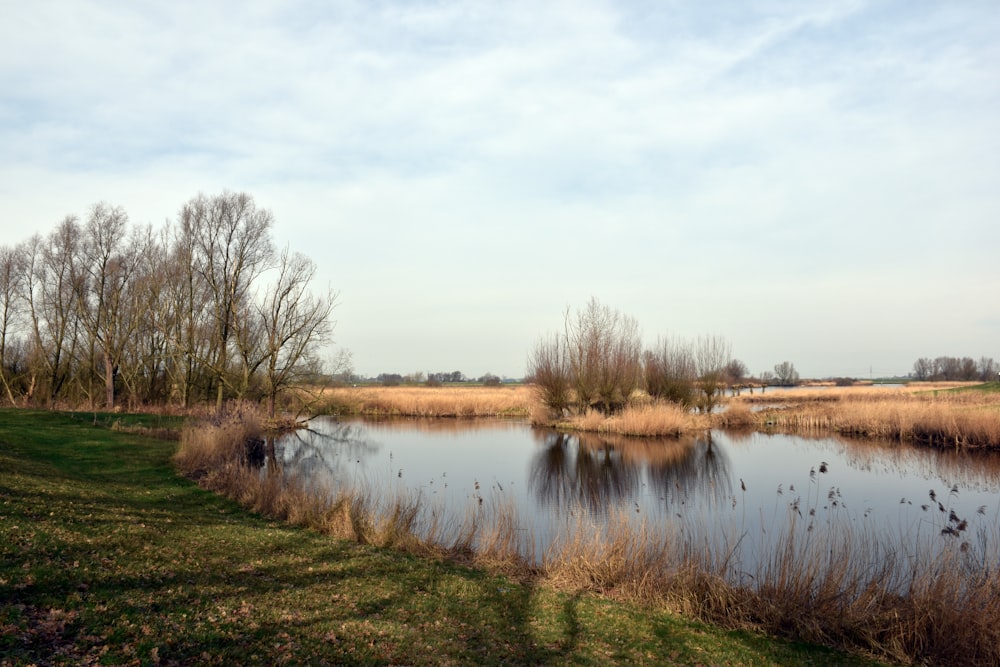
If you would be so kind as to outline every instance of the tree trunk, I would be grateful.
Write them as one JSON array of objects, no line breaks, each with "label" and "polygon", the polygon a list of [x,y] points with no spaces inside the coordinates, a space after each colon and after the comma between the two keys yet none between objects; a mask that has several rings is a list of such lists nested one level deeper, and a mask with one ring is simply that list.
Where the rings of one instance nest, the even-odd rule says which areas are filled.
[{"label": "tree trunk", "polygon": [[114,409],[115,398],[114,381],[114,365],[110,355],[106,351],[104,356],[105,364],[105,377],[106,399],[106,406],[109,411]]}]

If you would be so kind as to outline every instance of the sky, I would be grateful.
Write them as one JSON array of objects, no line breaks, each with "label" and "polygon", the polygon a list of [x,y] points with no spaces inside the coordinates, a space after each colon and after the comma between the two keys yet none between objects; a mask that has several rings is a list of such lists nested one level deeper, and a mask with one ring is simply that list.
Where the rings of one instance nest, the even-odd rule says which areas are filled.
[{"label": "sky", "polygon": [[920,356],[1000,357],[1000,17],[995,0],[940,3],[918,0],[782,2],[576,1],[232,1],[4,0],[0,28],[0,245],[14,245],[102,202],[125,207],[133,223],[162,225],[197,193],[248,192],[275,216],[274,243],[305,253],[319,265],[317,288],[338,290],[336,347],[350,351],[358,374],[454,371],[521,377],[534,344],[593,298],[636,319],[649,346],[660,337],[722,336],[753,374],[790,360],[803,377],[875,377],[908,373]]}]

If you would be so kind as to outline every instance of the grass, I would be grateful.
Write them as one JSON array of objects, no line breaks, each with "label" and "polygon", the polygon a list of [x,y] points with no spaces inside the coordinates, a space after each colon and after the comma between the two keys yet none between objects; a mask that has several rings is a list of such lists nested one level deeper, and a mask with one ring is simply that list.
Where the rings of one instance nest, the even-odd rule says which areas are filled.
[{"label": "grass", "polygon": [[985,383],[969,386],[957,387],[950,390],[956,392],[972,392],[995,393],[1000,393],[1000,382],[989,382]]},{"label": "grass", "polygon": [[775,640],[753,631],[730,632],[667,613],[580,592],[566,592],[535,580],[520,581],[437,559],[341,540],[255,514],[176,475],[171,460],[178,444],[110,428],[94,416],[0,409],[0,665],[345,664],[349,665],[506,664],[865,664],[862,660],[813,646]]}]

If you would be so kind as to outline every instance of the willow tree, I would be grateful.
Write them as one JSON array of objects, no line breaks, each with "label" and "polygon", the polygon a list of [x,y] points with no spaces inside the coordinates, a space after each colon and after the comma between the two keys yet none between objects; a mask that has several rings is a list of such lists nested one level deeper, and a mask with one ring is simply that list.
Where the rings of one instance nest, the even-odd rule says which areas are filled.
[{"label": "willow tree", "polygon": [[606,413],[615,412],[623,407],[640,382],[642,345],[637,320],[607,306],[592,298],[585,308],[571,315],[568,311],[565,318],[565,344],[573,389],[580,409],[595,408]]},{"label": "willow tree", "polygon": [[243,363],[244,386],[260,369],[263,393],[267,401],[269,417],[275,415],[277,398],[281,392],[315,374],[320,365],[316,353],[319,346],[330,341],[334,324],[331,318],[337,295],[331,289],[319,297],[309,289],[316,272],[316,264],[302,253],[291,253],[287,248],[281,253],[275,280],[240,319],[237,341]]},{"label": "willow tree", "polygon": [[115,404],[115,381],[129,343],[146,313],[136,307],[137,303],[133,298],[137,290],[136,277],[144,256],[149,250],[149,241],[137,228],[130,233],[127,214],[123,208],[100,203],[94,206],[84,230],[78,279],[75,284],[80,320],[89,336],[89,356],[91,364],[100,368],[97,375],[103,378],[106,408],[111,409]]},{"label": "willow tree", "polygon": [[269,210],[258,208],[250,194],[227,192],[211,197],[198,195],[182,208],[180,219],[182,233],[191,243],[192,264],[205,289],[210,313],[211,347],[203,361],[213,372],[216,395],[216,409],[221,410],[226,387],[233,389],[228,375],[238,311],[250,301],[254,281],[271,266],[274,252],[270,236],[274,218]]},{"label": "willow tree", "polygon": [[705,335],[698,338],[695,344],[694,355],[699,386],[702,390],[701,403],[701,409],[705,412],[711,412],[718,401],[726,385],[726,368],[732,358],[730,344],[725,338],[715,335]]},{"label": "willow tree", "polygon": [[19,296],[23,275],[23,269],[20,265],[18,250],[3,245],[0,249],[0,382],[3,386],[4,395],[13,406],[16,402],[12,387],[12,380],[8,367],[8,354],[9,344],[13,339],[14,328],[17,323],[19,311]]},{"label": "willow tree", "polygon": [[683,339],[665,336],[659,338],[654,348],[646,351],[644,355],[644,368],[645,390],[654,398],[673,402],[685,407],[695,406],[698,395],[697,386],[698,372],[693,350],[691,345]]},{"label": "willow tree", "polygon": [[79,366],[76,358],[81,340],[76,294],[81,236],[81,229],[76,217],[67,216],[47,238],[36,234],[22,246],[23,294],[27,307],[29,322],[29,387],[27,393],[30,400],[37,388],[43,390],[46,401],[54,401],[78,374]]},{"label": "willow tree", "polygon": [[558,333],[540,339],[529,357],[527,373],[536,389],[543,404],[556,413],[561,413],[570,407],[572,398],[571,393],[572,380],[564,337]]}]

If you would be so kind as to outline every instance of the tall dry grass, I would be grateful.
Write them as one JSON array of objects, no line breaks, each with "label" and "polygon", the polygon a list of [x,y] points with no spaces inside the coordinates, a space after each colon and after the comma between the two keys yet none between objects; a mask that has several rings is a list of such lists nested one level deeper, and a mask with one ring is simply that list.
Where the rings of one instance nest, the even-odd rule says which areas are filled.
[{"label": "tall dry grass", "polygon": [[632,436],[652,437],[679,436],[705,430],[711,426],[707,415],[694,413],[673,403],[665,402],[650,402],[627,406],[620,412],[610,415],[594,410],[589,410],[581,415],[572,415],[551,424],[559,428],[577,431]]},{"label": "tall dry grass", "polygon": [[512,506],[499,500],[480,497],[472,502],[466,514],[458,520],[445,515],[441,509],[430,505],[418,495],[380,496],[370,488],[362,487],[331,489],[308,484],[300,477],[285,474],[280,468],[259,468],[249,464],[248,450],[266,443],[259,421],[251,417],[243,423],[236,420],[194,423],[185,426],[174,461],[180,471],[207,489],[231,498],[250,510],[272,518],[307,527],[336,538],[383,547],[391,547],[419,555],[487,563],[500,570],[519,574],[532,569],[524,554],[530,553],[530,534],[523,529]]},{"label": "tall dry grass", "polygon": [[755,554],[756,570],[744,572],[740,550],[752,547],[737,533],[722,541],[710,537],[704,526],[646,521],[623,511],[605,523],[590,523],[581,511],[540,557],[533,552],[534,536],[510,503],[496,498],[473,497],[463,516],[452,517],[419,496],[379,497],[373,490],[313,488],[276,468],[251,468],[245,455],[247,443],[261,436],[257,423],[210,423],[185,427],[176,461],[179,468],[198,479],[200,485],[233,498],[253,511],[360,543],[391,547],[417,554],[479,564],[523,578],[540,578],[562,590],[591,591],[633,602],[670,608],[726,627],[752,629],[872,654],[896,661],[929,664],[1000,665],[1000,574],[997,567],[998,524],[981,526],[974,536],[952,537],[950,519],[930,518],[931,526],[905,550],[890,545],[875,528],[853,522],[791,522],[766,553]]},{"label": "tall dry grass", "polygon": [[[810,392],[784,392],[771,394],[766,398],[759,396],[735,397],[730,402],[728,412],[714,416],[716,425],[729,426],[735,423],[760,428],[774,428],[794,430],[822,430],[840,434],[957,448],[980,449],[1000,449],[1000,393],[966,392],[961,393],[874,388],[863,388],[841,388]],[[750,405],[765,405],[764,409],[752,410]]]},{"label": "tall dry grass", "polygon": [[191,421],[181,431],[178,449],[174,456],[174,463],[184,475],[195,479],[199,479],[234,464],[245,462],[249,448],[263,445],[263,426],[259,418],[251,411],[227,419]]},{"label": "tall dry grass", "polygon": [[[735,552],[744,547],[739,538],[721,544],[701,536],[697,527],[657,526],[635,520],[622,512],[606,528],[586,524],[584,520],[551,545],[540,570],[551,585],[570,590],[587,590],[634,602],[664,607],[729,628],[762,630],[772,634],[868,654],[903,663],[983,665],[1000,664],[1000,575],[988,557],[997,555],[995,547],[979,549],[957,541],[942,545],[928,541],[903,554],[871,529],[844,522],[810,528],[801,523],[785,530],[752,572],[735,569]],[[994,530],[988,540],[1000,537]]]},{"label": "tall dry grass", "polygon": [[482,386],[462,387],[444,386],[440,387],[410,386],[388,387],[344,387],[327,389],[318,403],[320,411],[329,413],[374,416],[450,417],[528,417],[534,391],[531,387],[523,385],[505,385],[500,387]]}]

